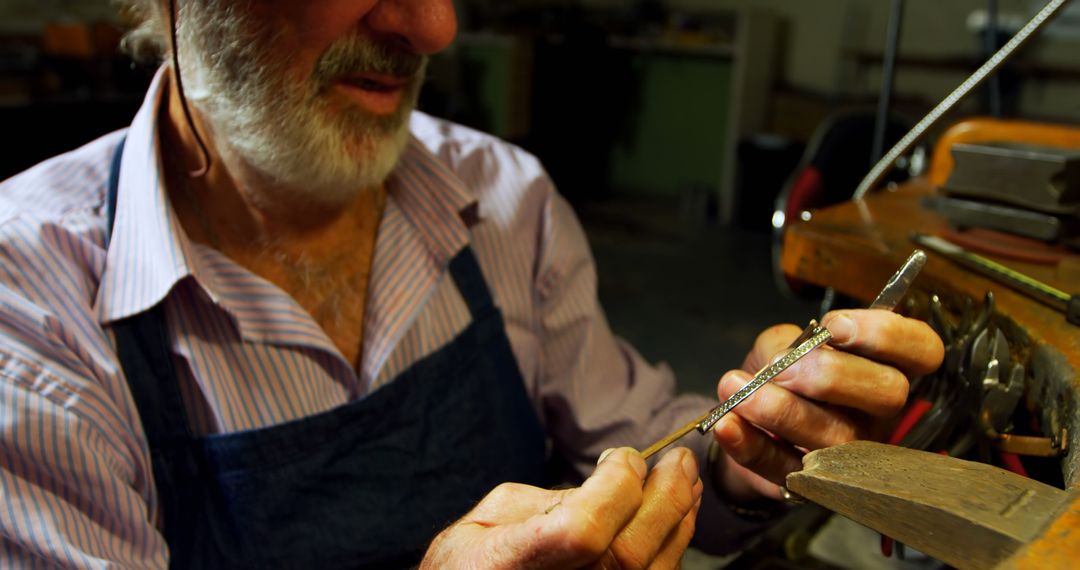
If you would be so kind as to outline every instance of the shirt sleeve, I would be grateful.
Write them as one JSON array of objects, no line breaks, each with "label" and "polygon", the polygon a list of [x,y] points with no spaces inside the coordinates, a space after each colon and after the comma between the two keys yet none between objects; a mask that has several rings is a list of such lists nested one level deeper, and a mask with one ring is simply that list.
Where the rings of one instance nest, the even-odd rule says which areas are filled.
[{"label": "shirt sleeve", "polygon": [[75,386],[41,364],[7,353],[0,353],[0,552],[0,568],[166,568],[168,556],[163,538],[151,522],[147,500],[152,482],[136,464],[136,460],[118,442],[123,439],[113,434],[116,409],[107,405],[101,394]]},{"label": "shirt sleeve", "polygon": [[[651,365],[631,346],[611,332],[597,297],[597,277],[595,264],[583,230],[569,204],[554,192],[547,211],[546,246],[542,251],[538,287],[542,306],[540,319],[542,356],[540,391],[545,420],[557,451],[582,475],[590,474],[600,453],[607,448],[628,446],[641,450],[717,404],[715,400],[692,394],[676,395],[674,375],[666,364]],[[706,488],[694,543],[709,552],[728,552],[739,549],[748,538],[766,527],[760,522],[743,520],[724,505],[715,492],[706,473],[709,438],[693,433],[677,443],[695,452]]]},{"label": "shirt sleeve", "polygon": [[[591,472],[600,453],[610,447],[631,446],[640,450],[714,405],[709,399],[695,395],[676,397],[673,373],[666,364],[651,365],[629,344],[612,333],[597,298],[597,278],[595,264],[584,233],[570,206],[561,196],[554,194],[550,204],[549,247],[543,251],[539,286],[542,305],[540,319],[543,359],[540,386],[545,419],[558,450],[584,475]],[[693,446],[701,458],[707,447],[689,436],[679,444]]]},{"label": "shirt sleeve", "polygon": [[95,258],[86,241],[56,222],[43,222],[29,215],[12,218],[0,224],[0,568],[166,568],[168,547],[154,523],[155,512],[152,467],[138,415],[111,343],[90,305],[94,288],[86,267]]}]

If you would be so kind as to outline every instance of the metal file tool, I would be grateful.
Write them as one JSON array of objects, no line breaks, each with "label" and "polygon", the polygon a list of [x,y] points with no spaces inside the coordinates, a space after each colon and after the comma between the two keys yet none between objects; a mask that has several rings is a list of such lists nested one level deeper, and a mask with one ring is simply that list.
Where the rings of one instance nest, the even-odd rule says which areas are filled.
[{"label": "metal file tool", "polygon": [[[781,357],[762,369],[742,388],[719,405],[651,445],[640,453],[646,459],[694,430],[704,435],[709,432],[719,420],[761,387],[815,349],[831,340],[831,333],[812,319],[809,324]],[[926,262],[926,254],[920,250],[916,250],[907,260],[900,269],[888,282],[871,305],[871,309],[893,310],[904,295]]]},{"label": "metal file tool", "polygon": [[1004,284],[1065,314],[1067,322],[1080,326],[1080,294],[1069,294],[1017,271],[986,258],[968,251],[952,243],[934,236],[917,233],[911,236],[912,241],[981,274]]}]

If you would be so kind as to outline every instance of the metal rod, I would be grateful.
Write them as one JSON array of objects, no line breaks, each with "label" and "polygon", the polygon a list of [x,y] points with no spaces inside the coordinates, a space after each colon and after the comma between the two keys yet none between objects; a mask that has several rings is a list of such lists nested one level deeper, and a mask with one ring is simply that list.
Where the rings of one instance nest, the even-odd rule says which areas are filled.
[{"label": "metal rod", "polygon": [[981,274],[997,280],[1016,289],[1061,311],[1066,311],[1070,299],[1070,295],[1058,289],[982,256],[970,252],[956,245],[937,237],[923,234],[914,234],[910,237],[914,242],[944,256]]},{"label": "metal rod", "polygon": [[881,82],[870,163],[870,167],[880,159],[884,150],[889,115],[894,87],[895,71],[903,20],[904,0],[892,0],[883,61]]},{"label": "metal rod", "polygon": [[697,429],[700,422],[707,418],[710,412],[708,412],[692,421],[653,444],[639,453],[645,459],[647,459],[656,453],[684,436]]},{"label": "metal rod", "polygon": [[717,421],[761,387],[802,358],[831,339],[831,333],[812,320],[811,323],[791,346],[787,354],[762,369],[745,385],[741,389],[717,406],[651,445],[639,453],[646,459],[696,429],[702,434],[707,433]]},{"label": "metal rod", "polygon": [[703,434],[708,433],[719,420],[747,398],[782,372],[813,350],[828,342],[832,338],[830,332],[823,327],[816,326],[807,340],[801,343],[779,359],[756,374],[752,380],[714,409],[697,426],[698,431]]},{"label": "metal rod", "polygon": [[933,126],[991,74],[995,72],[1036,32],[1046,25],[1070,0],[1050,0],[1045,7],[1041,10],[995,54],[945,98],[918,123],[879,160],[859,185],[854,194],[853,199],[862,200],[869,191],[878,186],[892,168],[899,157],[910,151],[929,129]]},{"label": "metal rod", "polygon": [[[831,333],[812,319],[809,324],[803,331],[788,347],[788,351],[773,362],[758,371],[750,381],[734,394],[714,408],[664,437],[639,453],[646,459],[670,445],[696,429],[702,434],[708,433],[719,420],[764,385],[805,356],[831,339]],[[874,309],[893,310],[910,286],[925,264],[927,257],[924,252],[917,250],[910,255],[902,266],[887,282],[870,307]]]}]

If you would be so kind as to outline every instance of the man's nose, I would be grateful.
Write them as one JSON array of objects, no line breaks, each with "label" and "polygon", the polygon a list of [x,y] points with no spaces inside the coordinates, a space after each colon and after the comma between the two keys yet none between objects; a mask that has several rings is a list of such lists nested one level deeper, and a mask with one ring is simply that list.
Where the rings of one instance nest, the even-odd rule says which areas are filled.
[{"label": "man's nose", "polygon": [[457,29],[457,22],[452,0],[379,0],[365,17],[367,28],[373,33],[385,36],[389,39],[418,54],[430,55],[445,49],[454,39]]}]

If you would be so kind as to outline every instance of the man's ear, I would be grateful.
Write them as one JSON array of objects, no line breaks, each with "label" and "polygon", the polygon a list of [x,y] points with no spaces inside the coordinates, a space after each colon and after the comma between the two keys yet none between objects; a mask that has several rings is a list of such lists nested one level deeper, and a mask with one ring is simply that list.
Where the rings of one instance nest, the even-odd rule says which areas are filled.
[{"label": "man's ear", "polygon": [[169,51],[169,30],[167,22],[164,17],[167,13],[169,0],[112,0],[117,7],[121,27],[126,30],[121,42],[121,50],[135,61],[144,64],[155,64],[161,62]]}]

